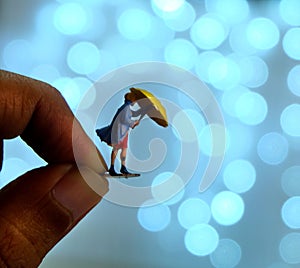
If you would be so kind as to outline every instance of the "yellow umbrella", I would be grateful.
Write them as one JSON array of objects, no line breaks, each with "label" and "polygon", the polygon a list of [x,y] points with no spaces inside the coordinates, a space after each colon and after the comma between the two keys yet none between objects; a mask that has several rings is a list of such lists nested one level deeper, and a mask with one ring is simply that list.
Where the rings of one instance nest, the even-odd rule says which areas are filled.
[{"label": "yellow umbrella", "polygon": [[131,87],[130,90],[135,96],[139,105],[142,107],[140,108],[146,108],[146,114],[153,120],[158,124],[161,126],[166,127],[168,126],[168,122],[165,108],[164,107],[161,103],[153,94],[146,90],[144,89]]}]

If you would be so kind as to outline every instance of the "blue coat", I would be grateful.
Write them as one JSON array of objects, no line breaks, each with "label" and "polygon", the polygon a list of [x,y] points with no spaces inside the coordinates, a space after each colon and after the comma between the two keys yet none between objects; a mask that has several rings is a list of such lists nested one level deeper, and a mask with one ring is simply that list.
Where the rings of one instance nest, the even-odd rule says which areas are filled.
[{"label": "blue coat", "polygon": [[[96,132],[100,139],[108,144],[108,145],[117,144],[125,137],[129,130],[134,124],[137,121],[133,120],[132,121],[133,112],[130,108],[130,106],[132,102],[127,100],[125,100],[124,104],[118,109],[110,125],[100,129],[96,129]],[[140,115],[140,113],[135,114],[135,116]]]}]

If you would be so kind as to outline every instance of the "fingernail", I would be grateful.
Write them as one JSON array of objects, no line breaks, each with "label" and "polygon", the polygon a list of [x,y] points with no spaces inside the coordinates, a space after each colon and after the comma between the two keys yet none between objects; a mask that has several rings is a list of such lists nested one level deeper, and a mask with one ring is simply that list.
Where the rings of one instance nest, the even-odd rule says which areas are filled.
[{"label": "fingernail", "polygon": [[97,174],[92,170],[86,167],[82,167],[78,168],[74,167],[66,173],[60,181],[56,184],[52,190],[52,195],[61,205],[72,213],[74,221],[78,220],[100,201],[103,196],[107,193],[108,189],[108,184],[106,179],[102,177]]}]

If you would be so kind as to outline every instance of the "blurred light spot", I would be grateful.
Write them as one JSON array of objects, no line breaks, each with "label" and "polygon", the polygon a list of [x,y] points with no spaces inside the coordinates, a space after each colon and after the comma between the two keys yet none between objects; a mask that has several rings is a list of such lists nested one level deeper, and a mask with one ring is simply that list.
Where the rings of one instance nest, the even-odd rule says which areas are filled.
[{"label": "blurred light spot", "polygon": [[178,210],[177,216],[178,220],[182,227],[186,229],[188,229],[197,224],[208,223],[211,217],[211,213],[210,208],[206,202],[198,198],[190,198],[181,203],[181,204]]},{"label": "blurred light spot", "polygon": [[68,66],[75,72],[79,74],[88,74],[94,72],[98,67],[100,63],[101,56],[99,51],[97,47],[92,43],[88,42],[79,42],[74,45],[69,49],[67,57]]},{"label": "blurred light spot", "polygon": [[234,87],[239,83],[240,79],[240,70],[238,66],[234,61],[229,58],[222,57],[215,60],[209,65],[208,69],[209,81],[212,85],[218,89],[222,90],[226,90],[230,89]]},{"label": "blurred light spot", "polygon": [[300,4],[299,0],[281,0],[279,6],[279,8],[280,14],[283,20],[288,24],[294,26],[300,26],[300,17],[299,13],[300,9]]},{"label": "blurred light spot", "polygon": [[194,110],[190,109],[185,109],[187,110],[182,110],[175,115],[173,119],[172,124],[173,128],[172,129],[177,137],[182,141],[187,142],[194,142],[198,140],[198,135],[200,132],[204,127],[206,123],[205,120],[202,115],[198,112]]},{"label": "blurred light spot", "polygon": [[103,49],[102,49],[99,51],[100,55],[100,60],[101,62],[94,71],[88,74],[87,73],[88,78],[94,81],[97,81],[102,77],[108,73],[113,71],[113,70],[117,68],[117,62],[116,55],[111,51]]},{"label": "blurred light spot", "polygon": [[205,0],[206,9],[207,11],[212,13],[216,13],[220,16],[225,19],[226,23],[233,24],[237,24],[246,19],[249,13],[249,7],[247,1],[243,0]]},{"label": "blurred light spot", "polygon": [[88,16],[87,13],[83,7],[83,6],[78,3],[74,3],[70,2],[71,3],[67,3],[59,5],[54,15],[54,24],[58,31],[59,31],[64,34],[69,35],[73,35],[81,33],[86,29],[87,24],[88,20]]},{"label": "blurred light spot", "polygon": [[281,215],[284,222],[289,228],[296,229],[300,228],[300,196],[296,196],[288,199],[284,204],[281,211]]},{"label": "blurred light spot", "polygon": [[267,104],[264,98],[259,94],[255,92],[250,92],[250,91],[241,95],[238,99],[235,106],[236,114],[240,121],[248,125],[257,125],[264,121],[267,115],[268,111],[268,109]]},{"label": "blurred light spot", "polygon": [[237,63],[239,67],[241,75],[240,76],[240,83],[248,87],[252,88],[256,88],[261,86],[264,85],[268,78],[269,74],[268,66],[267,65],[264,60],[257,56],[243,57],[238,58],[234,56],[233,58]]},{"label": "blurred light spot", "polygon": [[209,68],[213,61],[223,58],[223,55],[220,53],[216,51],[204,51],[197,56],[195,63],[195,69],[196,73],[201,80],[205,82],[210,82],[209,73]]},{"label": "blurred light spot", "polygon": [[293,28],[289,30],[288,30],[284,36],[283,41],[283,48],[286,54],[292,59],[296,60],[300,60],[300,52],[299,45],[298,45],[300,42],[300,28]]},{"label": "blurred light spot", "polygon": [[188,251],[193,254],[199,256],[204,256],[208,255],[214,251],[217,247],[219,240],[219,236],[216,230],[211,226],[207,224],[197,224],[188,229],[185,235],[185,245]]},{"label": "blurred light spot", "polygon": [[282,239],[280,243],[279,250],[281,256],[284,261],[289,264],[299,264],[300,262],[300,256],[299,252],[300,246],[300,233],[290,233],[285,236]]},{"label": "blurred light spot", "polygon": [[236,267],[239,263],[241,259],[242,253],[241,248],[238,243],[237,244],[234,240],[228,239],[221,239],[216,249],[210,256],[210,260],[213,266],[217,268],[232,268]]},{"label": "blurred light spot", "polygon": [[173,12],[165,12],[163,18],[165,22],[166,25],[171,29],[175,31],[180,32],[188,30],[192,25],[194,22],[196,17],[196,13],[194,7],[186,1],[180,8]]},{"label": "blurred light spot", "polygon": [[[202,130],[199,135],[200,145],[201,143],[201,149],[204,154],[208,156],[219,156],[224,155],[225,151],[227,150],[229,145],[229,137],[226,129],[224,129],[224,126],[217,124],[209,124],[211,125],[206,125]],[[225,145],[222,143],[225,142]],[[225,136],[224,138],[224,134],[225,132]],[[225,146],[225,150],[224,149]]]},{"label": "blurred light spot", "polygon": [[195,60],[198,54],[196,47],[190,42],[188,40],[184,39],[175,39],[168,43],[167,45],[164,52],[164,56],[167,63],[169,63],[180,66],[181,67],[188,70],[192,69],[195,63]]},{"label": "blurred light spot", "polygon": [[223,93],[222,100],[221,100],[223,108],[224,108],[225,112],[231,116],[236,117],[238,116],[237,112],[235,108],[237,102],[239,98],[247,92],[249,92],[249,89],[243,86],[239,86],[241,85],[235,87],[230,90],[228,90]]},{"label": "blurred light spot", "polygon": [[73,79],[73,80],[76,84],[80,92],[80,95],[83,96],[93,85],[93,83],[88,79],[84,77],[76,77],[74,78]]},{"label": "blurred light spot", "polygon": [[198,19],[193,25],[190,33],[192,41],[200,48],[203,49],[214,49],[220,46],[226,38],[227,36],[227,30],[225,27],[223,22],[217,17],[210,14],[206,14]]},{"label": "blurred light spot", "polygon": [[284,132],[289,135],[292,136],[296,137],[300,137],[300,126],[299,122],[300,114],[300,104],[291,104],[285,108],[281,114],[280,120],[281,126]]},{"label": "blurred light spot", "polygon": [[231,191],[238,193],[243,193],[251,189],[253,186],[255,182],[256,178],[256,171],[253,165],[248,161],[242,159],[238,159],[229,163],[225,168],[223,175],[225,186]]},{"label": "blurred light spot", "polygon": [[7,158],[3,163],[3,168],[0,174],[0,188],[4,187],[7,184],[26,172],[30,169],[30,165],[25,161],[19,158],[13,157],[9,158]]},{"label": "blurred light spot", "polygon": [[290,167],[283,172],[281,179],[281,184],[284,191],[288,196],[300,196],[300,166],[293,166],[291,167]]},{"label": "blurred light spot", "polygon": [[66,100],[69,105],[72,108],[70,109],[75,109],[77,106],[80,100],[80,95],[81,97],[80,91],[77,84],[70,78],[66,77],[63,77],[59,78],[52,83],[52,86],[58,89]]},{"label": "blurred light spot", "polygon": [[123,12],[118,19],[118,28],[120,33],[126,38],[132,40],[140,40],[144,38],[148,35],[151,30],[152,23],[151,22],[151,18],[149,14],[149,13],[140,9],[132,8],[133,9],[128,9]]},{"label": "blurred light spot", "polygon": [[174,31],[169,28],[165,25],[164,21],[161,20],[156,18],[153,18],[152,22],[152,26],[150,31],[148,35],[144,39],[148,46],[161,49],[161,48],[165,48],[166,44],[170,42],[174,39],[175,33]]},{"label": "blurred light spot", "polygon": [[13,72],[25,74],[29,74],[33,66],[34,52],[31,43],[26,40],[20,39],[15,39],[10,42],[4,47],[3,52],[3,61],[5,65],[8,70]]},{"label": "blurred light spot", "polygon": [[251,20],[247,28],[247,37],[249,41],[250,44],[255,48],[264,50],[273,48],[278,42],[280,36],[279,31],[275,23],[269,19],[265,18],[257,18],[252,20]]},{"label": "blurred light spot", "polygon": [[244,213],[244,204],[243,200],[238,194],[228,191],[224,191],[219,193],[214,197],[212,201],[211,206],[212,215],[216,222],[217,222],[222,225],[229,226],[227,225],[232,225],[238,222],[242,217]]},{"label": "blurred light spot", "polygon": [[246,55],[251,55],[256,53],[257,49],[250,44],[247,35],[247,25],[245,24],[240,24],[235,26],[231,29],[231,30],[229,38],[229,42],[231,47],[234,52]]},{"label": "blurred light spot", "polygon": [[55,80],[59,78],[60,76],[59,72],[55,66],[46,64],[41,64],[43,65],[39,65],[34,68],[33,69],[31,73],[30,77],[34,78],[38,80],[41,80],[50,84]]},{"label": "blurred light spot", "polygon": [[152,0],[152,4],[156,6],[159,9],[163,11],[169,12],[173,12],[181,8],[182,6],[185,2],[185,0]]},{"label": "blurred light spot", "polygon": [[289,72],[287,80],[288,86],[290,91],[297,96],[299,96],[300,98],[300,65],[297,65],[293,67]]},{"label": "blurred light spot", "polygon": [[287,157],[289,148],[288,147],[288,142],[285,137],[278,133],[274,132],[270,132],[261,137],[257,145],[257,152],[262,161],[268,164],[273,165],[277,165],[283,162],[286,158]]},{"label": "blurred light spot", "polygon": [[182,198],[184,194],[184,183],[182,179],[176,174],[171,172],[164,172],[162,173],[161,173],[155,177],[152,183],[152,189],[151,187],[153,197],[158,203],[164,202],[164,204],[168,205],[172,205],[180,201]]},{"label": "blurred light spot", "polygon": [[[171,214],[170,210],[168,206],[163,204],[147,207],[140,207],[138,211],[138,219],[141,226],[145,229],[151,232],[155,232],[160,231],[166,228],[170,222],[171,218]],[[147,203],[143,205],[147,205]]]}]

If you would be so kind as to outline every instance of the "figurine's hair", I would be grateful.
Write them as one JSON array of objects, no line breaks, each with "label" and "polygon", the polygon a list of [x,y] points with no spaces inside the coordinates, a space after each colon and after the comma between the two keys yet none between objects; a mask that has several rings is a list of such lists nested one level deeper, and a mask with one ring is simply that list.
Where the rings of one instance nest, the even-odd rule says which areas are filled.
[{"label": "figurine's hair", "polygon": [[127,100],[133,100],[131,99],[135,96],[134,95],[132,92],[128,92],[130,93],[127,93],[124,95],[124,99]]}]

